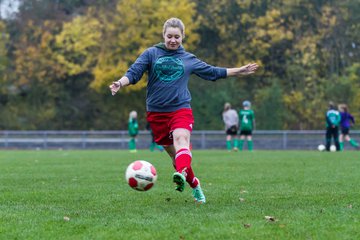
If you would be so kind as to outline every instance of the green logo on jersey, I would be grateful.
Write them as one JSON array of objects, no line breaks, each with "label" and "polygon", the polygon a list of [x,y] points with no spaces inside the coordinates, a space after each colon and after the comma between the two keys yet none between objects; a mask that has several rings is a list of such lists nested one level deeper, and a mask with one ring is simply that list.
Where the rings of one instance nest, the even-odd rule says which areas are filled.
[{"label": "green logo on jersey", "polygon": [[165,56],[164,57],[160,57],[156,62],[154,66],[154,70],[157,76],[161,81],[168,82],[174,81],[182,77],[184,73],[184,66],[183,62],[178,58]]}]

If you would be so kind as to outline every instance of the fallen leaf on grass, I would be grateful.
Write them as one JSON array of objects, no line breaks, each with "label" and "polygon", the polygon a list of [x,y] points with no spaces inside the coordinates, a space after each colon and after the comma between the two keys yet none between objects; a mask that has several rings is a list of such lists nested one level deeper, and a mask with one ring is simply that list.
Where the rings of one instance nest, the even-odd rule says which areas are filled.
[{"label": "fallen leaf on grass", "polygon": [[243,198],[239,198],[240,203],[241,202],[244,202],[246,200]]},{"label": "fallen leaf on grass", "polygon": [[271,216],[265,216],[265,219],[271,222],[275,222],[277,219],[275,217]]},{"label": "fallen leaf on grass", "polygon": [[244,228],[250,228],[251,226],[251,224],[246,223],[248,224],[243,224]]},{"label": "fallen leaf on grass", "polygon": [[249,192],[245,190],[241,190],[240,193],[242,193],[240,194],[247,193]]}]

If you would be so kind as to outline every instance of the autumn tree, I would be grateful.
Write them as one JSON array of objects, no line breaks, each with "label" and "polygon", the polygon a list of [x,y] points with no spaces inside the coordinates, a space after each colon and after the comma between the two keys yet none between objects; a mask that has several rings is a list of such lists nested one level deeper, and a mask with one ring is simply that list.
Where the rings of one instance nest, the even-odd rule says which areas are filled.
[{"label": "autumn tree", "polygon": [[[113,98],[109,93],[108,84],[121,77],[143,50],[162,41],[162,26],[165,20],[174,16],[182,19],[186,26],[185,48],[209,64],[225,67],[235,67],[254,61],[262,65],[257,74],[243,78],[231,78],[214,83],[192,76],[189,84],[193,99],[192,103],[196,122],[196,129],[222,129],[221,113],[224,102],[230,101],[238,110],[245,99],[252,101],[257,117],[258,127],[265,129],[323,129],[324,114],[329,100],[348,104],[355,117],[360,106],[359,51],[360,28],[359,17],[360,5],[354,0],[335,1],[291,0],[188,0],[184,1],[176,0],[170,4],[163,1],[139,0],[73,0],[20,0],[20,10],[10,19],[3,19],[0,23],[0,85],[1,129],[125,129],[128,112],[134,109],[139,110],[140,126],[145,126],[145,80],[127,88]],[[275,109],[277,118],[276,124],[266,121],[270,109]],[[277,112],[278,106],[282,106],[281,113]]]},{"label": "autumn tree", "polygon": [[[185,47],[193,47],[198,38],[197,34],[192,33],[197,28],[197,24],[194,20],[195,11],[194,4],[188,1],[176,0],[169,4],[162,1],[140,0],[130,0],[126,1],[119,1],[115,10],[110,14],[103,12],[99,13],[103,26],[103,31],[100,54],[94,72],[95,78],[91,86],[99,91],[113,81],[119,78],[145,49],[159,42],[163,41],[162,34],[162,27],[165,20],[171,17],[176,16],[182,19],[186,27]],[[143,82],[133,87],[132,89],[140,89],[144,87],[145,83]]]}]

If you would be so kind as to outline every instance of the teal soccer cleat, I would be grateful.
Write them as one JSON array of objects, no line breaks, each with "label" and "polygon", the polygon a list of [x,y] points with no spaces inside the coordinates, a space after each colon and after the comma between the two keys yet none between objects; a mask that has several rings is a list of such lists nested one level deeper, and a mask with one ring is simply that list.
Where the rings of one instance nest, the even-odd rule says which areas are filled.
[{"label": "teal soccer cleat", "polygon": [[206,201],[205,195],[204,195],[200,185],[200,182],[197,187],[193,188],[193,193],[192,191],[193,197],[194,197],[196,202],[199,203],[205,203]]},{"label": "teal soccer cleat", "polygon": [[183,192],[185,187],[186,179],[184,175],[178,172],[175,172],[173,175],[173,181],[176,185],[175,191],[176,190],[182,192]]}]

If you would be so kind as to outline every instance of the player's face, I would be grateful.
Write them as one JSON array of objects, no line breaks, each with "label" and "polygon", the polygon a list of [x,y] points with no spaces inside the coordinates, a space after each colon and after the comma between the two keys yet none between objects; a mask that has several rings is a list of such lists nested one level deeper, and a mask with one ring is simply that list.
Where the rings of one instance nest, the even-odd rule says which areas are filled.
[{"label": "player's face", "polygon": [[182,42],[182,37],[181,30],[178,28],[168,27],[165,32],[164,35],[164,39],[165,45],[167,49],[174,50],[178,49]]}]

